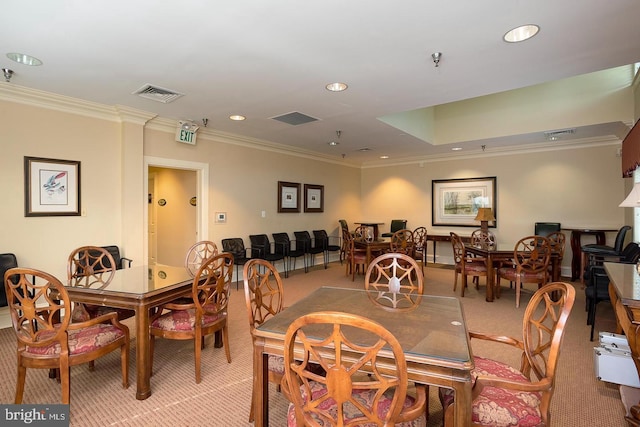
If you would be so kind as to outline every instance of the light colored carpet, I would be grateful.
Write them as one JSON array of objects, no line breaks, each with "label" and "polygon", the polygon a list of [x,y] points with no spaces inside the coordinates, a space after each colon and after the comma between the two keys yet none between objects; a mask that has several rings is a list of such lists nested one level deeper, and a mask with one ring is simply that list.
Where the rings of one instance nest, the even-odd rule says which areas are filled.
[{"label": "light colored carpet", "polygon": [[[157,340],[153,373],[151,397],[143,401],[135,400],[135,362],[130,365],[130,387],[126,390],[121,388],[118,354],[113,353],[98,361],[94,373],[85,366],[73,367],[71,385],[71,426],[249,426],[248,418],[252,381],[252,353],[243,290],[236,291],[234,286],[230,302],[229,327],[232,362],[227,364],[223,349],[214,348],[210,338],[203,353],[202,382],[196,385],[194,375],[193,346],[191,342],[164,340]],[[593,343],[589,341],[589,328],[586,324],[584,293],[579,284],[575,284],[577,292],[577,299],[567,325],[552,404],[553,425],[565,427],[594,425],[625,426],[623,410],[617,386],[596,380],[593,367]],[[484,299],[484,283],[481,278],[480,290],[470,289],[462,300],[469,329],[522,337],[522,317],[529,296],[524,294],[520,309],[515,308],[515,293],[504,286],[501,299],[489,304]],[[285,305],[290,305],[319,286],[362,287],[364,276],[357,276],[354,283],[344,275],[344,267],[337,263],[330,263],[328,270],[316,265],[307,275],[300,269],[285,280]],[[15,338],[11,328],[0,330],[0,402],[13,403],[15,387]],[[29,369],[28,373],[24,403],[60,403],[60,387],[44,370]],[[452,296],[453,271],[446,268],[427,268],[425,293]],[[286,399],[272,387],[270,391],[270,422],[277,427],[285,425]],[[485,343],[474,342],[473,354],[505,358],[518,367],[518,354],[504,352]],[[613,331],[616,323],[609,303],[600,303],[598,309],[597,329]],[[437,397],[437,387],[431,387],[429,427],[441,425],[442,410]],[[135,357],[135,349],[131,348],[131,358]],[[131,319],[124,322],[132,326]]]}]

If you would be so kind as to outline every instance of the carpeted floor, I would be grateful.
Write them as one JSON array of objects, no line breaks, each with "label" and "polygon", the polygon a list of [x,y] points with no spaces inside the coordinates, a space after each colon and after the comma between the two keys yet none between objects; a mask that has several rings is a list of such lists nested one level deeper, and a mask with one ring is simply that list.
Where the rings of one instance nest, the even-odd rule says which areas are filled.
[{"label": "carpeted floor", "polygon": [[[71,385],[71,426],[242,426],[251,425],[248,421],[252,379],[252,353],[243,290],[236,291],[234,285],[229,308],[229,326],[232,363],[227,364],[223,349],[215,349],[209,339],[203,353],[202,382],[195,385],[192,342],[157,340],[153,372],[151,397],[144,401],[135,400],[135,362],[130,365],[130,387],[126,390],[121,389],[118,353],[113,353],[97,362],[95,371],[91,372],[84,366],[73,367]],[[596,380],[593,367],[593,343],[589,341],[589,328],[586,324],[584,293],[576,282],[577,299],[567,325],[559,366],[551,412],[554,426],[579,427],[594,425],[625,426],[623,410],[617,386]],[[462,300],[469,329],[522,337],[522,318],[528,297],[526,293],[519,309],[515,308],[515,293],[504,286],[501,299],[489,304],[484,299],[484,285],[479,290],[470,289]],[[330,263],[328,270],[318,265],[307,274],[300,270],[285,279],[285,305],[289,305],[319,286],[362,287],[363,276],[357,276],[354,283],[344,275],[344,267],[337,263]],[[0,330],[0,402],[13,403],[15,382],[15,338],[11,328]],[[28,370],[24,403],[60,403],[60,387],[55,381],[49,379],[46,370]],[[425,293],[452,296],[453,271],[447,268],[426,268]],[[270,391],[270,424],[278,427],[285,425],[286,399],[272,387]],[[473,342],[473,354],[503,357],[518,367],[518,354],[503,352],[482,342]],[[600,303],[598,309],[597,329],[613,331],[616,325],[613,312],[609,303]],[[435,387],[431,387],[429,427],[442,424],[442,412]],[[132,341],[131,358],[135,357],[135,349]]]}]

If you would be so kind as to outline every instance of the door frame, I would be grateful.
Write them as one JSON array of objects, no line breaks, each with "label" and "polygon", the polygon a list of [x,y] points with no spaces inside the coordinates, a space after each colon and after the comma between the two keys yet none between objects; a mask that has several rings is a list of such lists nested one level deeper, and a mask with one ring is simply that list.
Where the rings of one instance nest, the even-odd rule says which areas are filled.
[{"label": "door frame", "polygon": [[[143,173],[144,193],[145,201],[149,192],[148,183],[150,166],[195,171],[196,173],[196,195],[197,199],[196,210],[196,224],[197,240],[209,240],[208,218],[209,172],[209,164],[205,163],[148,156],[144,156],[144,166]],[[148,203],[145,203],[143,218],[144,239],[143,244],[143,259],[148,260]]]}]

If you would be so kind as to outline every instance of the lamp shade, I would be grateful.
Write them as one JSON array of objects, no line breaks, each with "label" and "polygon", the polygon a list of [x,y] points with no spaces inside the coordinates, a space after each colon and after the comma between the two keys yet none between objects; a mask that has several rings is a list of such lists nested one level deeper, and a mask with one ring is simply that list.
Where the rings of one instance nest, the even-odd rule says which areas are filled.
[{"label": "lamp shade", "polygon": [[629,194],[619,206],[620,207],[640,207],[640,183],[635,183],[633,189]]},{"label": "lamp shade", "polygon": [[492,212],[492,208],[478,208],[477,217],[476,215],[475,220],[480,221],[495,221],[495,218]]}]

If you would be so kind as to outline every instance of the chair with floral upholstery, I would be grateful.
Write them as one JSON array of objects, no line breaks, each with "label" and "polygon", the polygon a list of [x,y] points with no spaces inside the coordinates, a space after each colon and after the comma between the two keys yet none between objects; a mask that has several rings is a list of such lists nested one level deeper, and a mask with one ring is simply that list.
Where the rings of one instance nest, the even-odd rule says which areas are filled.
[{"label": "chair with floral upholstery", "polygon": [[112,312],[80,322],[74,321],[68,314],[71,310],[71,301],[65,288],[59,280],[50,274],[38,270],[26,268],[12,268],[6,272],[4,279],[12,325],[17,338],[17,380],[14,404],[22,404],[27,368],[48,369],[59,369],[63,404],[70,404],[70,367],[95,360],[113,351],[120,349],[120,355],[123,389],[128,387],[129,329],[118,321],[116,312]]},{"label": "chair with floral upholstery", "polygon": [[[283,308],[284,292],[282,280],[276,268],[269,261],[258,259],[252,259],[244,265],[243,273],[244,279],[244,292],[251,334],[253,338],[253,331],[265,321],[279,313]],[[283,360],[282,356],[269,355],[268,364],[268,379],[279,388],[283,375]],[[254,408],[252,403],[250,412],[249,421],[253,422]]]},{"label": "chair with floral upholstery", "polygon": [[423,292],[423,283],[424,279],[416,261],[409,255],[398,253],[386,253],[375,258],[370,264],[365,275],[365,290],[369,291],[370,297],[375,304],[391,311],[410,310],[420,303]]},{"label": "chair with floral upholstery", "polygon": [[221,331],[223,345],[228,363],[231,363],[227,324],[227,310],[230,288],[233,272],[233,255],[225,252],[210,258],[203,262],[196,274],[193,281],[191,299],[190,303],[179,303],[171,302],[159,307],[155,315],[150,319],[151,369],[153,365],[153,356],[156,338],[162,338],[180,340],[193,340],[195,356],[195,375],[196,383],[201,383],[201,367],[202,337]]},{"label": "chair with floral upholstery", "polygon": [[362,272],[365,273],[366,257],[366,253],[364,250],[356,249],[355,247],[354,236],[349,233],[348,231],[342,230],[343,240],[346,244],[346,253],[345,257],[346,271],[346,275],[352,274],[352,281],[356,280],[355,279],[355,274],[358,269],[362,266]]},{"label": "chair with floral upholstery", "polygon": [[[555,377],[565,325],[575,299],[575,290],[572,285],[561,282],[554,282],[546,285],[534,293],[527,306],[523,319],[523,335],[521,339],[473,332],[469,332],[470,338],[494,342],[511,346],[522,351],[520,368],[516,369],[505,363],[489,358],[474,356],[475,367],[472,373],[472,425],[537,426],[549,426],[551,401],[555,387]],[[453,425],[453,407],[454,393],[450,389],[440,388],[440,399],[445,410],[445,426]]]},{"label": "chair with floral upholstery", "polygon": [[[284,374],[283,387],[290,401],[287,418],[289,427],[304,425],[340,426],[344,425],[425,426],[426,393],[424,386],[416,385],[416,398],[407,394],[408,382],[406,359],[402,348],[396,338],[380,324],[358,315],[336,312],[316,312],[299,317],[289,327],[285,335],[284,350]],[[377,355],[381,352],[393,352],[393,366],[381,366]],[[311,364],[320,364],[325,373],[318,374]],[[294,350],[304,349],[302,361],[299,354],[294,358]]]},{"label": "chair with floral upholstery", "polygon": [[[461,292],[461,297],[464,297],[464,294],[467,287],[467,276],[473,276],[474,278],[487,276],[487,269],[485,259],[481,257],[472,256],[471,254],[467,254],[464,244],[460,236],[453,232],[450,232],[453,253],[455,265],[454,276],[454,285],[453,290],[455,293],[457,286],[458,274],[462,275]],[[480,288],[478,283],[476,280],[476,289]]]},{"label": "chair with floral upholstery", "polygon": [[428,235],[426,227],[418,227],[413,230],[414,248],[414,259],[421,261],[421,269],[424,275],[424,266],[426,265],[427,255],[427,239]]},{"label": "chair with floral upholstery", "polygon": [[211,241],[198,241],[189,248],[185,257],[185,263],[184,261],[185,268],[192,277],[194,277],[204,261],[213,256],[218,255],[219,251],[217,245]]}]

